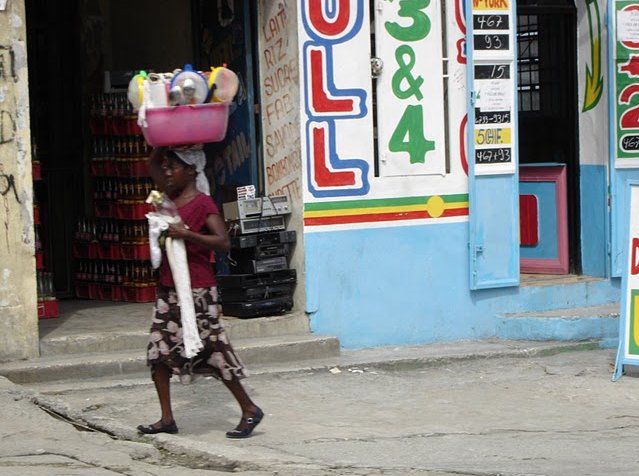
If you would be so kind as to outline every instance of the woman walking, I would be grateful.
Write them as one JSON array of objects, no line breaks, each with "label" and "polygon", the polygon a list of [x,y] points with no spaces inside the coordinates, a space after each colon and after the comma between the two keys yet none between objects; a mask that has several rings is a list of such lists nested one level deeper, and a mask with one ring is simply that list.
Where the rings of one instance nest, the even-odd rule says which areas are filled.
[{"label": "woman walking", "polygon": [[198,332],[203,347],[195,357],[186,358],[183,334],[183,327],[175,285],[165,250],[162,254],[156,300],[147,353],[147,360],[159,399],[161,411],[161,419],[153,424],[138,426],[138,431],[145,434],[168,433],[178,433],[178,428],[172,411],[170,393],[170,379],[174,374],[187,381],[195,375],[209,375],[221,380],[234,396],[241,408],[242,416],[236,428],[225,433],[228,438],[248,438],[264,416],[262,411],[251,399],[240,382],[246,375],[246,370],[233,349],[219,320],[215,272],[210,262],[210,255],[213,250],[227,251],[230,246],[229,238],[223,221],[215,204],[209,195],[208,182],[203,172],[206,160],[202,149],[179,149],[155,148],[149,159],[150,174],[155,183],[176,205],[181,221],[169,226],[166,236],[184,240],[185,244]]}]

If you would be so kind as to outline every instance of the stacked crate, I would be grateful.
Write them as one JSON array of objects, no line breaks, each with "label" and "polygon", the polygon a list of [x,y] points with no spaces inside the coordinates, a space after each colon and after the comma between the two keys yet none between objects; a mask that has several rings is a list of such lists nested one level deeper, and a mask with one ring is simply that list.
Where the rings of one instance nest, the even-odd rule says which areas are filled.
[{"label": "stacked crate", "polygon": [[35,144],[32,144],[32,172],[34,187],[34,200],[33,209],[35,250],[37,289],[37,310],[39,319],[55,318],[59,316],[59,303],[55,293],[53,279],[53,272],[46,269],[43,241],[42,225],[41,220],[40,207],[38,201],[38,184],[42,183],[41,165],[37,157],[37,148]]},{"label": "stacked crate", "polygon": [[149,264],[150,254],[148,239],[148,226],[145,214],[152,209],[144,201],[154,186],[148,174],[146,161],[150,150],[143,137],[126,97],[126,93],[107,93],[94,97],[91,113],[92,153],[90,168],[93,188],[93,216],[78,221],[73,249],[76,260],[76,297],[83,298],[118,301],[149,302],[155,299],[156,274]]}]

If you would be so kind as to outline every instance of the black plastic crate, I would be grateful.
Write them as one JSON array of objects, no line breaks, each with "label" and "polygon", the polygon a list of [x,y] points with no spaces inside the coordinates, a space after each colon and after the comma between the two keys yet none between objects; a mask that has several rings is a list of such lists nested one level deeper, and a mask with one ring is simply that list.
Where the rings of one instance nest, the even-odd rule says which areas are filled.
[{"label": "black plastic crate", "polygon": [[293,305],[292,297],[286,296],[282,297],[250,302],[224,302],[221,304],[223,313],[228,316],[243,318],[247,318],[264,317],[274,315],[281,314],[292,309]]},{"label": "black plastic crate", "polygon": [[229,254],[230,258],[237,261],[248,260],[256,260],[274,257],[288,256],[291,249],[289,243],[281,243],[283,244],[261,245],[255,246],[253,247],[233,249]]},{"label": "black plastic crate", "polygon": [[234,274],[261,274],[289,269],[288,268],[288,261],[287,257],[282,256],[278,257],[274,257],[258,260],[245,260],[237,261],[234,263],[230,263],[230,272]]},{"label": "black plastic crate", "polygon": [[217,278],[218,284],[221,289],[228,288],[244,288],[268,285],[285,284],[291,284],[296,283],[296,269],[285,269],[282,270],[256,274],[240,274],[218,275]]},{"label": "black plastic crate", "polygon": [[280,231],[251,234],[236,236],[231,236],[231,248],[249,248],[264,245],[274,245],[288,243],[296,243],[296,234],[295,230],[289,230],[287,231]]},{"label": "black plastic crate", "polygon": [[281,297],[292,296],[294,285],[290,284],[281,284],[279,285],[268,285],[245,288],[219,288],[220,291],[219,296],[220,302],[237,302],[256,301]]}]

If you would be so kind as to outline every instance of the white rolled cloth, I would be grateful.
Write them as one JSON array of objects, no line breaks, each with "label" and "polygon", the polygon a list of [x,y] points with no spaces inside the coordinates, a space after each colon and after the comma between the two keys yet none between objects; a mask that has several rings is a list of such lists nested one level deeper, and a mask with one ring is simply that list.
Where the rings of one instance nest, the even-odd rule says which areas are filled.
[{"label": "white rolled cloth", "polygon": [[191,358],[197,355],[199,351],[203,348],[203,344],[200,338],[197,326],[191,285],[184,240],[167,237],[165,245],[168,260],[171,270],[180,308],[184,348],[184,353],[187,358]]},{"label": "white rolled cloth", "polygon": [[[197,326],[191,286],[190,275],[184,240],[167,237],[165,241],[165,248],[178,299],[182,324],[182,328],[184,348],[184,353],[187,358],[194,357],[204,347],[200,338]],[[159,241],[160,234],[172,224],[181,221],[180,216],[169,216],[154,212],[145,214],[149,223],[149,238],[152,266],[156,268],[160,267],[162,256]]]},{"label": "white rolled cloth", "polygon": [[167,230],[170,224],[179,222],[181,217],[177,216],[173,217],[155,212],[146,213],[146,217],[149,225],[149,241],[151,260],[152,265],[154,269],[158,269],[161,263],[162,255],[159,240],[161,233],[165,230]]},{"label": "white rolled cloth", "polygon": [[204,172],[204,169],[206,165],[206,157],[203,150],[200,148],[182,148],[178,149],[173,149],[176,155],[184,162],[195,167],[197,172],[196,181],[196,188],[201,192],[210,195],[210,188],[208,180]]}]

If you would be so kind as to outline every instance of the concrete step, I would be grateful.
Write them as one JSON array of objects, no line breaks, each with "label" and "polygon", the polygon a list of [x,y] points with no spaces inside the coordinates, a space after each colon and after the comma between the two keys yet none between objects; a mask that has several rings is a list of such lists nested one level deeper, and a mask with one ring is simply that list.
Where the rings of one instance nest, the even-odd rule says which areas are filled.
[{"label": "concrete step", "polygon": [[[22,384],[62,380],[92,378],[140,373],[146,371],[145,344],[136,350],[124,350],[92,353],[44,356],[40,358],[0,364],[0,374],[15,383]],[[337,338],[310,334],[292,334],[266,337],[241,338],[231,342],[240,357],[249,368],[253,364],[276,363],[300,360],[328,358],[340,355],[340,346]]]},{"label": "concrete step", "polygon": [[[136,316],[137,322],[134,326],[129,320],[128,325],[121,327],[117,326],[118,316],[113,314],[106,316],[82,316],[78,314],[71,317],[77,326],[63,325],[52,329],[40,338],[40,348],[41,356],[48,356],[145,349],[148,339],[150,321],[149,317],[150,313],[148,305],[144,313]],[[296,312],[283,315],[249,319],[242,319],[224,316],[223,323],[232,342],[239,339],[276,336],[294,334],[302,334],[310,332],[307,316],[302,312]],[[111,323],[109,327],[93,322],[88,322],[89,319],[101,319],[108,319]],[[140,308],[127,309],[132,310],[140,313]],[[50,327],[56,322],[48,322]]]},{"label": "concrete step", "polygon": [[557,340],[561,341],[574,340],[596,339],[613,342],[618,339],[619,329],[619,303],[611,303],[602,305],[575,307],[542,311],[534,311],[505,314],[497,318],[496,337],[502,339]]},{"label": "concrete step", "polygon": [[541,275],[521,275],[521,285],[517,288],[511,288],[512,298],[509,302],[500,302],[501,308],[498,313],[506,311],[510,313],[525,313],[532,310],[543,311],[555,310],[559,308],[570,309],[585,307],[593,307],[606,306],[619,301],[619,280],[610,280],[588,276],[578,275],[555,276]]}]

